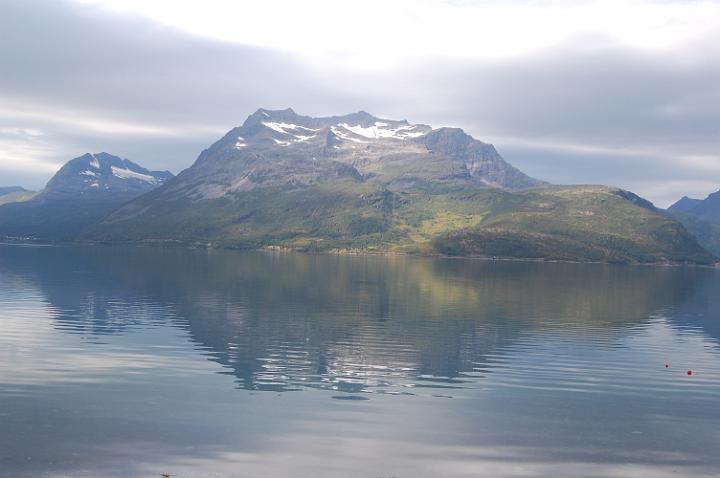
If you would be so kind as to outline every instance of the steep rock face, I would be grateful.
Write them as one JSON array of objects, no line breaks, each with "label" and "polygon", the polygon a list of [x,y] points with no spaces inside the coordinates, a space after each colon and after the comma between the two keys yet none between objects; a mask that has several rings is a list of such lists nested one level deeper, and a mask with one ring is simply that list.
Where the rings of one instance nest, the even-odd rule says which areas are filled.
[{"label": "steep rock face", "polygon": [[529,177],[503,160],[496,150],[493,145],[481,142],[468,135],[458,128],[443,128],[429,132],[421,138],[428,150],[432,153],[448,156],[461,162],[460,168],[456,175],[476,179],[489,186],[511,189],[522,189],[536,187],[542,184],[538,181]]},{"label": "steep rock face", "polygon": [[0,237],[18,237],[51,240],[60,240],[74,238],[86,227],[99,221],[108,214],[125,203],[163,184],[174,175],[168,172],[152,172],[128,160],[106,153],[89,153],[67,162],[53,177],[42,191],[5,204],[0,201]]}]

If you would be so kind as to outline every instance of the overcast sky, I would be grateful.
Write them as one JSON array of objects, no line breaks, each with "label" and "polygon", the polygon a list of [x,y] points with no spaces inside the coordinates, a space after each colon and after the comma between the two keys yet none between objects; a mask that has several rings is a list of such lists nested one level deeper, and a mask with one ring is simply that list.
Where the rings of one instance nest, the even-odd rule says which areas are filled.
[{"label": "overcast sky", "polygon": [[191,165],[200,151],[259,108],[294,108],[298,113],[319,116],[366,110],[378,116],[442,126],[459,126],[480,140],[493,143],[505,158],[532,176],[555,183],[604,183],[628,188],[664,207],[683,195],[702,197],[720,188],[720,1],[555,1],[389,0],[323,1],[271,0],[244,2],[233,0],[171,1],[167,0],[0,0],[0,184],[40,188],[63,163],[86,152],[108,151],[152,169],[168,169],[176,173]]}]

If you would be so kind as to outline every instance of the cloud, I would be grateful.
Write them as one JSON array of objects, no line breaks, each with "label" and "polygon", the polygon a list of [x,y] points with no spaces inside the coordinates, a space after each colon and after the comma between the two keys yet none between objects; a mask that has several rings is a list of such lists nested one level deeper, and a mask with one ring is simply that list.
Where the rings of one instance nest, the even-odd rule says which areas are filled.
[{"label": "cloud", "polygon": [[459,1],[427,0],[366,0],[362,2],[339,2],[331,0],[240,2],[229,0],[210,0],[175,2],[171,0],[79,0],[83,5],[91,5],[106,11],[136,14],[195,35],[303,55],[338,59],[343,57],[357,67],[374,69],[379,65],[386,66],[392,62],[435,56],[459,58],[491,58],[528,53],[564,42],[586,32],[598,33],[628,45],[650,49],[660,49],[694,38],[699,34],[720,24],[720,5],[714,2],[698,1],[598,0],[573,1],[561,0],[521,1],[493,0]]},{"label": "cloud", "polygon": [[[507,159],[529,173],[557,183],[608,183],[630,188],[663,206],[686,194],[700,196],[720,188],[720,113],[714,106],[720,102],[720,5],[712,2],[585,2],[580,9],[575,2],[432,2],[362,3],[363,11],[352,10],[344,4],[269,2],[238,10],[238,2],[211,1],[200,10],[191,2],[178,3],[90,0],[83,2],[51,2],[38,9],[28,2],[6,1],[0,19],[0,127],[39,132],[34,138],[0,135],[0,175],[4,184],[16,177],[39,187],[50,177],[49,169],[85,152],[103,150],[127,157],[153,169],[180,170],[190,165],[199,152],[259,107],[280,108],[291,106],[300,113],[314,115],[338,114],[365,109],[377,115],[440,126],[460,126],[483,141],[493,142]],[[623,10],[616,23],[603,21]]]},{"label": "cloud", "polygon": [[[0,20],[0,61],[4,68],[0,80],[0,126],[36,130],[43,134],[45,157],[58,165],[88,151],[106,150],[138,161],[147,167],[177,171],[190,165],[201,150],[260,106],[279,107],[297,103],[300,107],[331,101],[334,93],[311,88],[315,82],[294,58],[272,52],[201,39],[160,27],[149,21],[114,17],[81,9],[73,4],[58,2],[46,4],[41,9],[27,2],[7,2]],[[8,158],[0,160],[3,183],[20,176],[8,174],[22,162],[28,168],[24,178],[35,173],[34,187],[41,187],[49,177],[47,168],[38,167],[39,151],[14,149],[13,168]],[[0,149],[9,150],[9,143],[3,141]]]},{"label": "cloud", "polygon": [[[53,160],[52,148],[43,137],[43,133],[39,130],[0,126],[0,166],[3,178],[11,179],[7,184],[13,184],[12,179],[24,180],[32,182],[33,173],[47,175],[53,174],[62,164]],[[29,169],[32,173],[28,174]]]}]

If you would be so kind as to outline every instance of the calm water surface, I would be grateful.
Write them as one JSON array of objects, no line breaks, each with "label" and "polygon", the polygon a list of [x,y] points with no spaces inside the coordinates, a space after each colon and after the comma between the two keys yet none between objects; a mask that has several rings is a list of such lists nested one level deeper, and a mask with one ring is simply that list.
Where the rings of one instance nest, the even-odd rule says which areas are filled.
[{"label": "calm water surface", "polygon": [[0,477],[157,477],[163,472],[181,477],[662,477],[671,476],[715,477],[720,475],[720,269],[490,262],[391,257],[343,257],[148,248],[0,246]]}]

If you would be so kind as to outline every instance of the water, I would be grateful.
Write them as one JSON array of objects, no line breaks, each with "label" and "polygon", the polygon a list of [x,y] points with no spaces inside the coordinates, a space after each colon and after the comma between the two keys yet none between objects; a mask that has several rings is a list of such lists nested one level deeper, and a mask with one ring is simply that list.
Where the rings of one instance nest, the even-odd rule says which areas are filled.
[{"label": "water", "polygon": [[529,477],[711,477],[720,473],[720,269],[496,262],[393,257],[348,257],[149,248],[0,246],[0,477],[156,477],[166,473],[181,477]]}]

